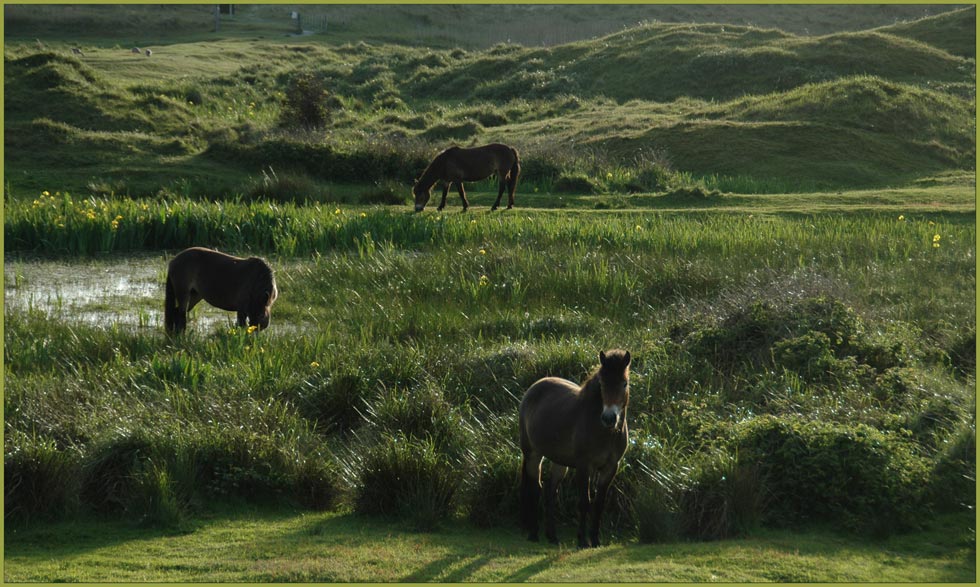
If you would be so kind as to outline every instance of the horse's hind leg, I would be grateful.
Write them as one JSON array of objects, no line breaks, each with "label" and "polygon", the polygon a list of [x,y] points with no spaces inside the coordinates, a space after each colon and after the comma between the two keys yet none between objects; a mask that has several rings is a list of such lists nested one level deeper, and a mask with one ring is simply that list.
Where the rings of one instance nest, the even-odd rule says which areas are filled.
[{"label": "horse's hind leg", "polygon": [[522,525],[528,533],[528,539],[535,542],[539,540],[538,533],[538,517],[537,512],[541,489],[541,472],[542,456],[531,451],[523,452],[521,467],[520,496]]},{"label": "horse's hind leg", "polygon": [[559,488],[561,482],[567,474],[568,468],[564,466],[552,463],[548,484],[545,494],[545,534],[549,541],[554,544],[558,543],[556,528],[556,518],[557,500]]},{"label": "horse's hind leg", "polygon": [[576,469],[576,476],[575,480],[579,496],[578,510],[579,516],[579,526],[577,538],[579,548],[589,548],[589,543],[586,536],[587,525],[590,509],[590,474],[587,466],[581,466]]},{"label": "horse's hind leg", "polygon": [[463,211],[466,212],[469,206],[469,203],[466,196],[462,182],[457,182],[457,189],[462,201]]},{"label": "horse's hind leg", "polygon": [[507,184],[505,178],[501,177],[498,183],[498,195],[496,200],[491,210],[494,211],[498,209],[503,194],[505,190]]},{"label": "horse's hind leg", "polygon": [[446,204],[448,192],[451,186],[452,182],[446,182],[444,186],[443,191],[441,202],[437,208],[437,211],[442,211]]}]

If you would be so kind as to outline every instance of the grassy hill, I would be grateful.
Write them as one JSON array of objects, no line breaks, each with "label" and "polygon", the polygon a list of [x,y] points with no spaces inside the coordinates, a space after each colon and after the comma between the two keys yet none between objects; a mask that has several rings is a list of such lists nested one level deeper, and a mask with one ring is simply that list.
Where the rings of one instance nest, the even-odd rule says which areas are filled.
[{"label": "grassy hill", "polygon": [[[741,189],[783,191],[893,185],[948,169],[971,169],[974,157],[975,61],[929,44],[929,31],[949,30],[949,38],[966,39],[972,9],[949,12],[914,23],[869,31],[810,36],[740,25],[643,23],[603,37],[542,48],[500,44],[484,50],[370,43],[338,44],[328,35],[284,37],[281,21],[257,21],[261,7],[231,23],[220,37],[202,41],[199,20],[211,14],[199,10],[134,6],[122,11],[7,11],[8,24],[19,34],[48,31],[71,22],[117,26],[126,34],[144,25],[149,36],[166,36],[167,25],[182,29],[148,58],[93,34],[73,42],[84,47],[84,56],[70,55],[67,43],[9,39],[5,52],[6,184],[14,198],[55,186],[76,192],[149,194],[161,192],[213,197],[247,193],[271,167],[320,193],[344,183],[390,182],[389,191],[403,191],[434,153],[446,146],[498,140],[516,144],[526,160],[524,183],[548,192],[563,176],[584,176],[597,191],[663,190],[665,182],[606,181],[604,177],[636,177],[651,165],[664,167],[673,184],[724,177],[748,178]],[[289,83],[302,72],[314,73],[327,88],[330,116],[322,129],[298,131],[282,120]],[[418,17],[417,7],[401,7],[394,15]],[[733,188],[730,181],[707,186]]]}]

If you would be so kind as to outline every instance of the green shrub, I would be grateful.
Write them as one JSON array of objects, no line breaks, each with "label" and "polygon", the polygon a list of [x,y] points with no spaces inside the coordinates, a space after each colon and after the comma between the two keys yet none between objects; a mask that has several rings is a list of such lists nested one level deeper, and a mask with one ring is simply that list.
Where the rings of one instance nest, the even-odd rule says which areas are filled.
[{"label": "green shrub", "polygon": [[318,128],[325,125],[329,118],[329,112],[326,105],[329,95],[321,78],[310,72],[301,72],[294,75],[288,82],[280,115],[280,125],[288,127]]},{"label": "green shrub", "polygon": [[682,535],[699,540],[717,540],[743,535],[759,524],[762,518],[764,500],[763,487],[757,465],[748,465],[741,463],[739,457],[720,448],[700,458],[687,478],[685,485],[679,493],[678,506],[680,531]]},{"label": "green shrub", "polygon": [[839,523],[850,529],[883,533],[915,525],[923,515],[923,492],[928,476],[927,462],[914,452],[909,442],[894,434],[880,432],[863,424],[845,425],[787,417],[761,416],[737,424],[732,444],[743,464],[757,469],[769,495],[765,516],[766,522],[778,525],[791,525],[815,521]]},{"label": "green shrub", "polygon": [[486,445],[477,457],[474,469],[472,482],[467,489],[465,499],[469,520],[476,525],[484,528],[510,524],[516,520],[519,509],[519,484],[518,480],[521,458],[519,448],[510,444],[501,448],[495,445]]},{"label": "green shrub", "polygon": [[586,174],[581,172],[573,173],[565,172],[558,176],[552,185],[552,190],[558,193],[585,194],[595,194],[604,191],[600,183]]},{"label": "green shrub", "polygon": [[155,449],[149,436],[137,432],[107,439],[97,443],[84,463],[82,483],[80,493],[82,502],[97,511],[102,512],[121,513],[132,509],[134,505],[135,486],[142,472],[144,461],[152,457]]},{"label": "green shrub", "polygon": [[457,494],[460,484],[461,474],[445,455],[440,452],[431,440],[423,440],[400,434],[384,436],[363,456],[356,490],[354,508],[357,513],[407,518],[417,530],[427,531],[432,529],[441,521],[454,513]]},{"label": "green shrub", "polygon": [[964,509],[975,510],[976,504],[976,456],[975,425],[971,423],[963,423],[955,432],[943,451],[938,456],[932,470],[929,489],[929,496],[933,506],[940,511],[960,511]]},{"label": "green shrub", "polygon": [[55,519],[70,513],[77,507],[80,470],[78,455],[72,452],[58,449],[54,441],[20,432],[8,430],[5,441],[4,470],[4,497],[5,519],[27,522],[37,519]]}]

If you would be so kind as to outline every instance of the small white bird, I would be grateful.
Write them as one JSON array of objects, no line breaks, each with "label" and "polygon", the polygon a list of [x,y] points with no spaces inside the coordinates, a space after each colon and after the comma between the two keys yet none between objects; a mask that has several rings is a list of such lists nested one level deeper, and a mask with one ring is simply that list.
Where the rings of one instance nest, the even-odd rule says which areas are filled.
[{"label": "small white bird", "polygon": [[148,57],[152,55],[152,51],[150,49],[146,49],[145,51],[145,55]]},{"label": "small white bird", "polygon": [[142,52],[140,48],[138,47],[133,47],[131,50],[132,53],[137,54],[141,54]]}]

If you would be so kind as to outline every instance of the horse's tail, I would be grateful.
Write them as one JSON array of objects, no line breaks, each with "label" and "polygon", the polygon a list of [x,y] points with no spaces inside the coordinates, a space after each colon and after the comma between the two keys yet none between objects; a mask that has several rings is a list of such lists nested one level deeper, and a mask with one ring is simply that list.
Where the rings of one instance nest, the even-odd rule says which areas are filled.
[{"label": "horse's tail", "polygon": [[511,148],[514,160],[508,175],[509,205],[508,207],[513,207],[517,181],[521,171],[519,156],[518,152],[515,148]]},{"label": "horse's tail", "polygon": [[176,293],[168,271],[165,285],[164,320],[166,332],[170,333],[175,330],[176,312]]}]

